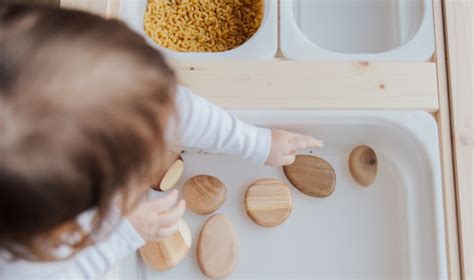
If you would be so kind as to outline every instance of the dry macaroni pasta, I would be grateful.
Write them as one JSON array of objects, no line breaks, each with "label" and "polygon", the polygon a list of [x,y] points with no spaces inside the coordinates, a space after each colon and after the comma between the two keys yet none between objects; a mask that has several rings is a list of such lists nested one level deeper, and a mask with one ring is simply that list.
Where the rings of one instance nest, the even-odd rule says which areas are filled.
[{"label": "dry macaroni pasta", "polygon": [[256,32],[262,22],[264,10],[263,0],[148,0],[148,4],[144,19],[144,29],[147,35],[160,45],[166,48],[182,52],[219,52],[232,49],[242,44]]}]

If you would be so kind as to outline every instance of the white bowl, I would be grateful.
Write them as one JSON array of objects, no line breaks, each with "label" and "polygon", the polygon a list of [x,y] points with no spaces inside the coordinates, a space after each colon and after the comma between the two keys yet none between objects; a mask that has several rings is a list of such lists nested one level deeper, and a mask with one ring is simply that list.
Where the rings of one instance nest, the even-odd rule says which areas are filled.
[{"label": "white bowl", "polygon": [[124,21],[135,31],[145,37],[149,44],[162,51],[167,56],[171,58],[192,60],[197,59],[216,59],[229,58],[246,59],[273,58],[277,50],[277,35],[278,31],[277,18],[277,1],[273,0],[265,0],[265,11],[264,18],[260,27],[252,37],[242,45],[230,50],[222,52],[178,52],[160,46],[147,36],[144,31],[144,16],[147,4],[147,0],[120,0],[120,18]]},{"label": "white bowl", "polygon": [[434,38],[432,8],[431,0],[281,0],[281,51],[287,59],[340,60],[379,61],[427,61],[434,52]]}]

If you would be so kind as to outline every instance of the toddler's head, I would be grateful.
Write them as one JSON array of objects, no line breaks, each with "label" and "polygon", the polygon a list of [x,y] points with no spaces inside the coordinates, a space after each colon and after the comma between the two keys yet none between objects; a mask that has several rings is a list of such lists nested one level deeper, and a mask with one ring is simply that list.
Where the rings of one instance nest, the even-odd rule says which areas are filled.
[{"label": "toddler's head", "polygon": [[[104,217],[111,205],[113,195],[136,188],[144,189],[162,165],[161,156],[165,148],[164,134],[168,117],[173,110],[176,79],[172,71],[158,52],[146,44],[145,40],[118,21],[104,19],[81,12],[42,7],[12,6],[0,6],[0,250],[4,249],[14,256],[35,259],[51,258],[51,250],[61,242],[50,238],[57,230],[75,231],[79,229],[74,221],[77,215],[89,209],[98,208],[98,221]],[[71,246],[82,247],[84,239]]]}]

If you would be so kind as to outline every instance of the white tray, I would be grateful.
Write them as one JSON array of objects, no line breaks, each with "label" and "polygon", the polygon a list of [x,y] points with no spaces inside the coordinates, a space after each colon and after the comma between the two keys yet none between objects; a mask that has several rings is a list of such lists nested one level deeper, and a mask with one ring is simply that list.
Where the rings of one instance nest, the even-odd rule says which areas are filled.
[{"label": "white tray", "polygon": [[144,15],[146,10],[147,0],[120,0],[120,18],[124,21],[135,31],[145,37],[148,43],[161,51],[167,56],[171,58],[188,60],[203,59],[266,59],[273,58],[277,50],[277,36],[278,31],[277,16],[278,11],[277,0],[265,0],[265,12],[263,21],[260,27],[254,35],[246,42],[242,45],[231,50],[223,52],[208,53],[200,52],[178,52],[164,48],[157,44],[146,35],[144,31]]},{"label": "white tray", "polygon": [[281,20],[281,51],[287,59],[340,60],[379,61],[427,61],[432,55],[434,51],[434,33],[432,9],[432,0],[281,0]]},{"label": "white tray", "polygon": [[[210,174],[218,177],[228,186],[228,200],[218,212],[227,215],[234,224],[240,238],[240,259],[231,279],[304,279],[368,279],[402,279],[413,278],[434,279],[447,278],[447,269],[444,239],[443,210],[436,124],[430,115],[420,112],[275,111],[235,111],[239,116],[245,120],[261,125],[286,129],[319,137],[325,140],[325,148],[302,152],[321,156],[332,164],[337,174],[337,184],[335,192],[329,198],[319,199],[306,196],[291,187],[294,205],[293,211],[285,223],[275,228],[264,228],[256,225],[246,216],[243,206],[243,197],[247,186],[255,180],[266,177],[275,178],[287,182],[280,168],[265,167],[246,161],[226,156],[193,154],[184,155],[185,172],[179,186],[193,175]],[[187,212],[185,218],[193,233],[194,245],[186,259],[175,268],[166,272],[155,272],[145,267],[137,254],[131,256],[113,270],[107,278],[124,279],[203,279],[195,259],[195,242],[201,227],[207,218]],[[373,186],[366,188],[358,187],[349,174],[347,160],[350,150],[358,144],[368,144],[376,150],[379,160],[379,173]],[[152,192],[153,196],[163,194]]]}]

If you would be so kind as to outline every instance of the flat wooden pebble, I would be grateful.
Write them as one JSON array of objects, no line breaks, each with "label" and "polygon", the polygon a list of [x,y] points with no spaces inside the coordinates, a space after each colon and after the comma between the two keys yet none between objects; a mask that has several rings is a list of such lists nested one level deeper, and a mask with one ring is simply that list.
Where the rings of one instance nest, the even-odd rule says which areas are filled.
[{"label": "flat wooden pebble", "polygon": [[226,216],[218,214],[209,218],[203,227],[200,234],[197,245],[197,250],[196,255],[198,264],[203,274],[210,278],[223,278],[229,276],[233,271],[237,262],[239,254],[239,247],[237,235],[232,224]]},{"label": "flat wooden pebble", "polygon": [[166,160],[170,162],[170,166],[158,179],[156,184],[152,186],[153,189],[159,191],[167,191],[175,187],[177,183],[181,177],[184,171],[184,162],[181,156],[176,153],[171,152],[166,155],[167,159]]},{"label": "flat wooden pebble", "polygon": [[287,185],[277,180],[271,179],[262,179],[255,182],[250,186],[249,186],[245,195],[245,206],[248,216],[257,224],[266,227],[273,227],[282,224],[288,217],[292,209],[292,201],[290,189]]},{"label": "flat wooden pebble", "polygon": [[361,186],[367,187],[371,185],[374,181],[376,177],[378,169],[378,162],[376,154],[374,150],[370,147],[366,145],[361,145],[354,148],[349,157],[349,169],[352,176]]},{"label": "flat wooden pebble", "polygon": [[294,163],[283,167],[284,173],[293,186],[303,193],[310,196],[317,197],[326,197],[332,194],[335,189],[336,183],[336,174],[332,166],[325,160],[319,157],[310,155],[297,155]]},{"label": "flat wooden pebble", "polygon": [[164,271],[174,267],[183,260],[189,251],[192,241],[191,232],[188,226],[184,220],[180,220],[179,229],[175,234],[164,240],[154,241],[148,242],[139,250],[142,258],[146,265],[155,270],[160,271]]},{"label": "flat wooden pebble", "polygon": [[224,184],[216,177],[207,175],[199,175],[188,180],[183,187],[183,196],[187,203],[187,207],[196,214],[205,215],[215,212],[219,208],[220,208],[225,201],[227,196],[227,190]]}]

